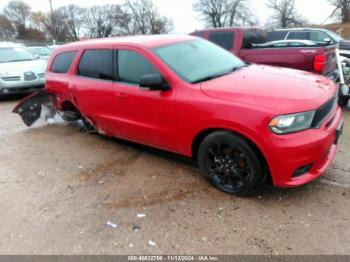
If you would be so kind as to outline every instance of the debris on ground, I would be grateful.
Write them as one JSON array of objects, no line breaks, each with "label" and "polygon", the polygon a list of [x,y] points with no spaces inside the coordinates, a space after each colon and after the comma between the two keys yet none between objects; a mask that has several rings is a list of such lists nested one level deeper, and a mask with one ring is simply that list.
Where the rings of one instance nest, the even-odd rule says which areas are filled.
[{"label": "debris on ground", "polygon": [[106,222],[107,226],[114,228],[117,228],[117,224],[114,223],[110,221],[108,221]]},{"label": "debris on ground", "polygon": [[150,240],[149,239],[148,244],[151,246],[156,246],[156,243],[154,241]]},{"label": "debris on ground", "polygon": [[139,218],[143,218],[147,215],[143,214],[137,214],[137,217]]},{"label": "debris on ground", "polygon": [[140,231],[141,227],[139,225],[135,224],[133,226],[133,231],[137,232]]}]

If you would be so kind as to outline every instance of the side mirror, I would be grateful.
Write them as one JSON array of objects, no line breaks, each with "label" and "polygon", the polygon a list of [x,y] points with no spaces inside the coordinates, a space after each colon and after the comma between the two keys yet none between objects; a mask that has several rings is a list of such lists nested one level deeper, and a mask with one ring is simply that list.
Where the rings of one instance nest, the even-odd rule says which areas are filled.
[{"label": "side mirror", "polygon": [[169,89],[170,88],[168,84],[168,83],[165,82],[163,78],[160,74],[154,73],[156,74],[147,74],[142,76],[139,82],[139,85],[142,90],[149,91],[164,91]]},{"label": "side mirror", "polygon": [[324,42],[328,43],[332,43],[332,40],[329,38],[324,38]]}]

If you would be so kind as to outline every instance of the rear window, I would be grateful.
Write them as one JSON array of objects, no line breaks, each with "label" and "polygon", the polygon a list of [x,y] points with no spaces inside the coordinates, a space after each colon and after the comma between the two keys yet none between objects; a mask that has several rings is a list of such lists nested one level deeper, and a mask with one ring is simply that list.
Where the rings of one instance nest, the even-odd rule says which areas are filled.
[{"label": "rear window", "polygon": [[78,75],[93,78],[104,80],[113,80],[113,50],[86,50],[83,54],[80,61],[78,68]]},{"label": "rear window", "polygon": [[268,31],[266,38],[266,42],[271,42],[280,40],[284,40],[286,37],[288,33],[288,31],[270,31],[269,33]]},{"label": "rear window", "polygon": [[68,52],[62,53],[56,56],[51,67],[51,71],[55,73],[67,73],[76,55],[77,51],[71,51],[73,52]]},{"label": "rear window", "polygon": [[266,32],[262,30],[246,30],[244,31],[243,48],[249,48],[253,45],[251,44],[261,44],[266,43]]},{"label": "rear window", "polygon": [[231,50],[233,49],[234,39],[234,32],[211,32],[209,35],[209,41],[213,42],[214,43],[227,50]]}]

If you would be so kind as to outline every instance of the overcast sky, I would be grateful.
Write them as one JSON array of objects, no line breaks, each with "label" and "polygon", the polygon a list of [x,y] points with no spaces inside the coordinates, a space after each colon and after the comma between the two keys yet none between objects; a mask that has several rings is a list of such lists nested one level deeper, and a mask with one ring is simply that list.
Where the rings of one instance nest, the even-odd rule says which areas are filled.
[{"label": "overcast sky", "polygon": [[[175,26],[175,33],[188,33],[204,27],[204,25],[199,19],[198,14],[194,12],[192,8],[194,0],[154,0],[161,13],[166,16],[173,19]],[[332,11],[332,7],[329,5],[327,0],[296,0],[297,8],[300,14],[301,14],[313,23],[321,23],[329,16]],[[111,3],[117,4],[122,2],[122,0],[52,0],[54,8],[69,4],[75,4],[86,7],[98,4],[101,5]],[[264,25],[266,21],[271,14],[269,10],[265,5],[268,0],[250,0],[251,2],[252,9],[259,19],[260,25]],[[49,0],[25,0],[32,8],[33,11],[42,11],[47,12],[49,9]],[[0,10],[10,1],[8,0],[0,0]]]}]

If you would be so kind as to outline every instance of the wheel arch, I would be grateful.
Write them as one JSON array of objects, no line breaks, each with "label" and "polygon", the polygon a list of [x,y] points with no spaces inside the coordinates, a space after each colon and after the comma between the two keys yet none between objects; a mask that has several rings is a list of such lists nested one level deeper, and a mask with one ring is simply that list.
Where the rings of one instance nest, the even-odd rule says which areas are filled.
[{"label": "wheel arch", "polygon": [[219,131],[225,131],[230,132],[241,137],[247,141],[256,151],[259,158],[262,162],[265,173],[267,178],[273,179],[273,176],[271,174],[270,169],[271,171],[270,166],[266,157],[266,153],[260,148],[262,147],[255,139],[248,135],[233,129],[224,127],[218,127],[214,128],[207,128],[202,130],[198,133],[197,134],[192,141],[191,155],[194,160],[197,161],[197,156],[200,144],[205,138],[206,137],[214,132]]}]

